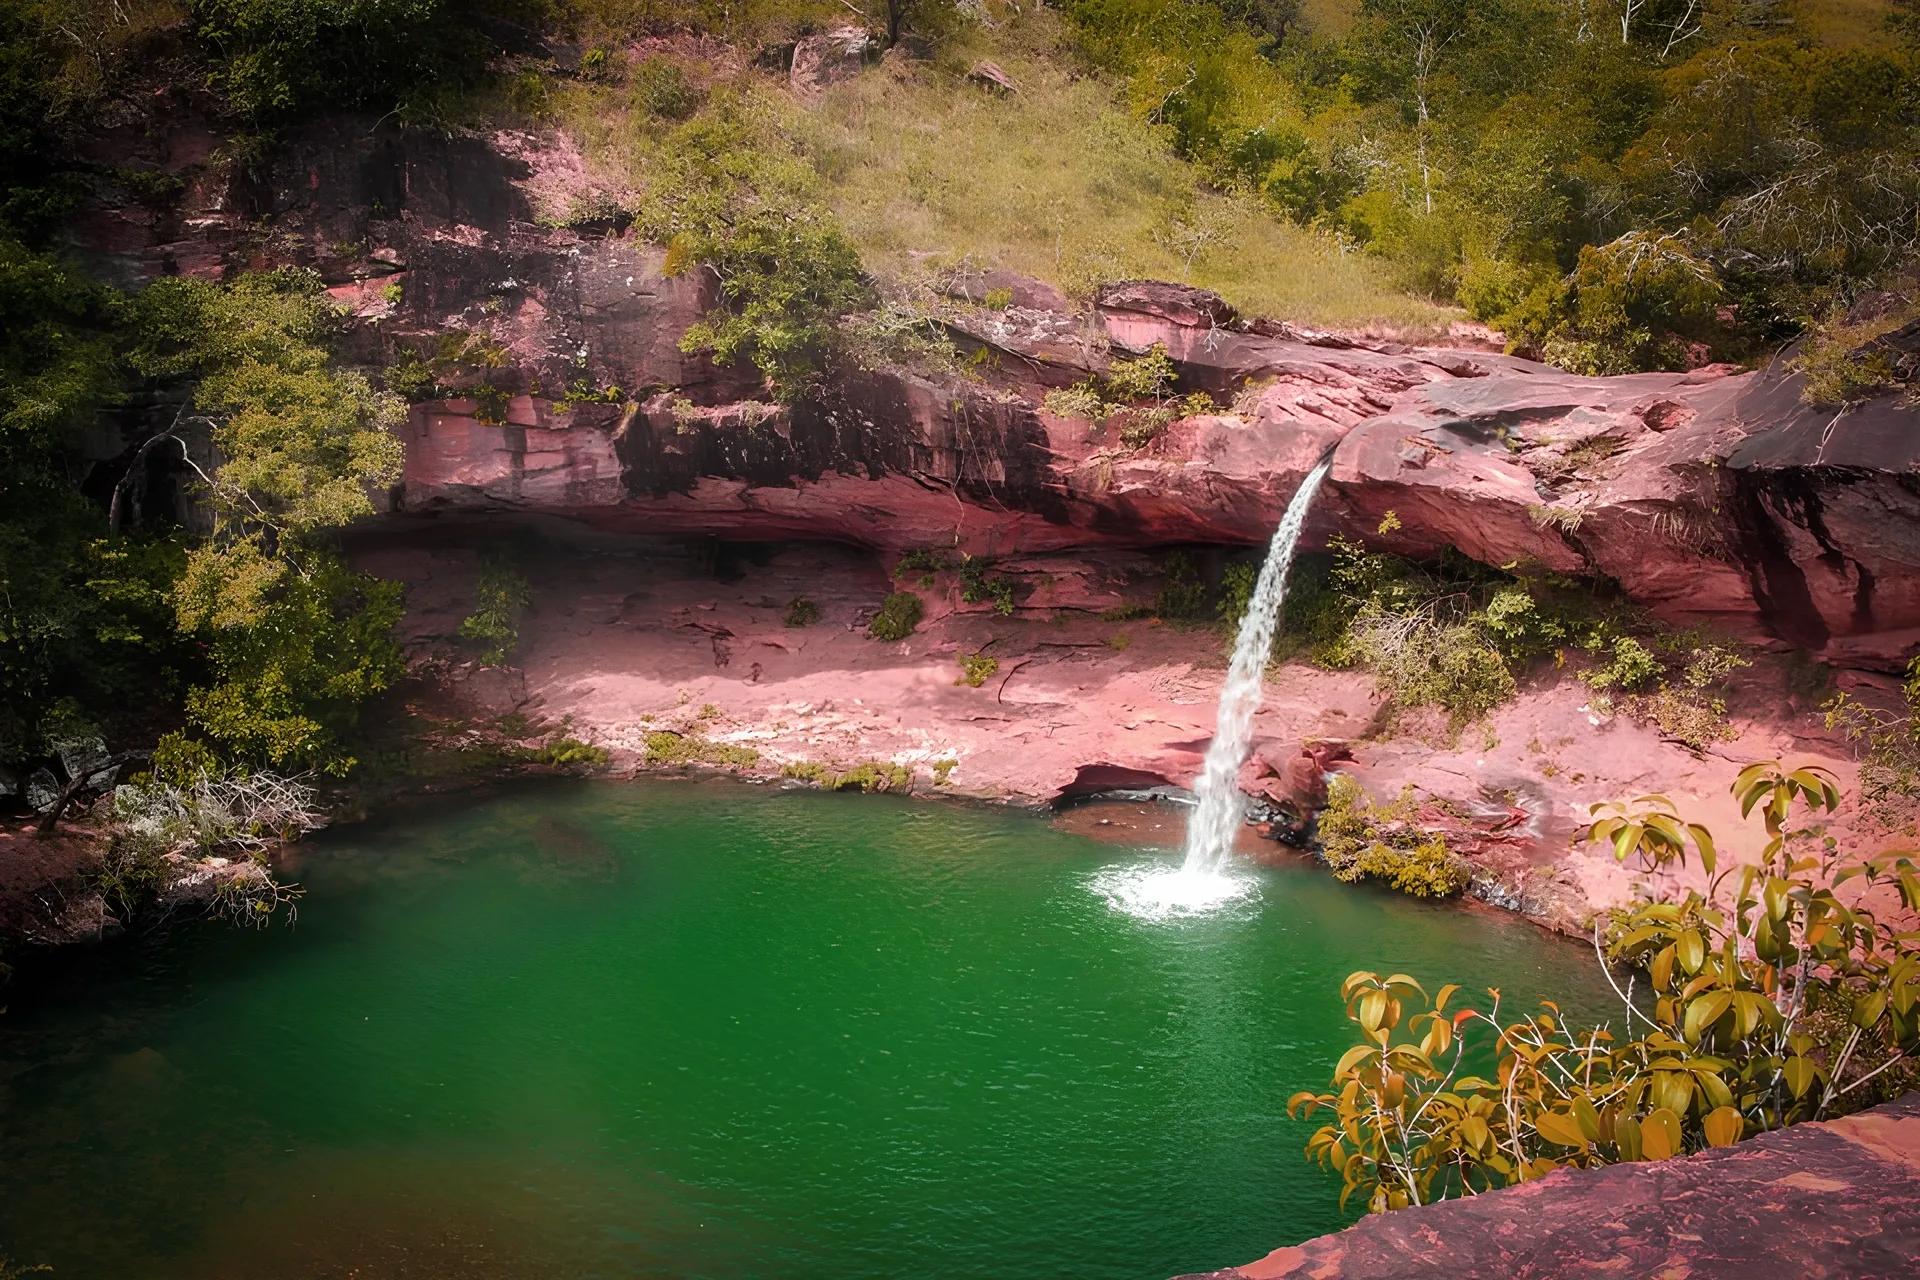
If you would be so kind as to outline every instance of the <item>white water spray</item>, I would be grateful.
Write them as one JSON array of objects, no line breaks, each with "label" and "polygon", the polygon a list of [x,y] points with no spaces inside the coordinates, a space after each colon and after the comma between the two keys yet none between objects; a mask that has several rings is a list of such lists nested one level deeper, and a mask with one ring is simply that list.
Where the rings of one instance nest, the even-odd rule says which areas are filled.
[{"label": "white water spray", "polygon": [[1143,866],[1111,868],[1097,876],[1092,886],[1117,909],[1152,919],[1202,914],[1254,893],[1254,880],[1232,866],[1229,856],[1245,812],[1236,777],[1249,752],[1253,719],[1263,697],[1263,675],[1279,622],[1289,570],[1314,497],[1332,462],[1330,452],[1302,481],[1275,532],[1240,627],[1218,709],[1217,724],[1196,790],[1196,808],[1189,819],[1183,864],[1178,868]]}]

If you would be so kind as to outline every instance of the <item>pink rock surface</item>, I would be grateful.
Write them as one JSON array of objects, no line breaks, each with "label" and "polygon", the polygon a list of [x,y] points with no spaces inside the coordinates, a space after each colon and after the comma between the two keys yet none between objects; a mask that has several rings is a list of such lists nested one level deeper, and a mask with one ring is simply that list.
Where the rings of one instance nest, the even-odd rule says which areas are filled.
[{"label": "pink rock surface", "polygon": [[1920,1250],[1920,1094],[1837,1121],[1801,1125],[1684,1158],[1583,1171],[1561,1170],[1532,1183],[1473,1197],[1367,1217],[1347,1230],[1277,1250],[1256,1262],[1183,1280],[1399,1280],[1419,1276],[1498,1277],[1529,1280],[1606,1276],[1741,1280],[1777,1276],[1882,1280],[1911,1275]]},{"label": "pink rock surface", "polygon": [[[1104,788],[1192,784],[1211,736],[1226,654],[1219,632],[1102,620],[1098,611],[1151,594],[1157,581],[1151,560],[1124,552],[1029,556],[996,568],[1024,585],[1015,617],[961,602],[953,573],[919,589],[927,614],[917,633],[894,644],[870,639],[864,627],[891,583],[884,562],[855,549],[818,545],[747,550],[622,536],[584,540],[565,523],[516,527],[414,522],[358,553],[364,567],[408,582],[410,647],[481,715],[517,711],[559,721],[639,768],[647,732],[668,729],[758,749],[761,777],[799,760],[845,768],[871,759],[913,767],[918,791],[1037,806]],[[1775,757],[1827,765],[1850,783],[1853,771],[1805,709],[1783,712],[1765,676],[1734,709],[1738,738],[1700,760],[1637,722],[1594,714],[1579,680],[1549,677],[1458,738],[1409,718],[1394,738],[1376,737],[1379,701],[1367,676],[1289,664],[1273,672],[1254,732],[1262,769],[1249,770],[1248,789],[1275,799],[1308,799],[1317,788],[1296,762],[1302,743],[1324,743],[1322,763],[1352,773],[1372,795],[1390,798],[1411,785],[1479,874],[1481,894],[1558,928],[1581,932],[1592,909],[1629,899],[1637,879],[1605,853],[1574,840],[1591,804],[1660,790],[1714,828],[1725,859],[1757,852],[1761,830],[1740,820],[1725,790],[1742,762]],[[472,606],[478,549],[504,539],[523,557],[536,595],[510,672],[473,668],[453,639]],[[992,655],[1000,666],[978,689],[959,684],[962,654]],[[821,607],[821,621],[804,629],[784,626],[788,603],[799,593]],[[933,762],[955,760],[946,787],[932,785]],[[1834,831],[1854,838],[1845,813]]]}]

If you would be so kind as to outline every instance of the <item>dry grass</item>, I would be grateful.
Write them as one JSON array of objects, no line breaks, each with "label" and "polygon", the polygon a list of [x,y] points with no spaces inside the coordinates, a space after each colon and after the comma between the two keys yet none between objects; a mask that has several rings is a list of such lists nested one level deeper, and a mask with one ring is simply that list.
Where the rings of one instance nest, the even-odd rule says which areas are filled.
[{"label": "dry grass", "polygon": [[[1132,278],[1167,279],[1215,289],[1241,310],[1318,326],[1391,330],[1409,335],[1437,332],[1457,313],[1401,291],[1380,263],[1316,230],[1289,225],[1250,200],[1209,192],[1194,169],[1173,155],[1164,132],[1130,117],[1107,84],[1080,73],[1054,14],[1030,11],[952,45],[936,64],[889,62],[802,105],[769,76],[726,53],[683,62],[690,82],[734,89],[733,110],[750,118],[767,154],[780,156],[842,223],[870,271],[897,280],[921,280],[960,264],[1008,268],[1055,284],[1083,298],[1105,282]],[[642,192],[665,131],[621,84],[555,86],[547,110],[621,189]],[[1020,92],[1004,95],[971,82],[964,72],[980,57],[990,57],[1013,78]]]},{"label": "dry grass", "polygon": [[890,67],[838,87],[796,120],[792,136],[818,168],[828,200],[875,271],[906,277],[963,263],[1004,267],[1056,283],[1079,297],[1110,281],[1144,276],[1215,288],[1243,311],[1335,327],[1443,328],[1451,313],[1395,289],[1378,264],[1320,232],[1282,222],[1251,201],[1207,192],[1193,169],[1173,155],[1162,131],[1129,118],[1103,83],[1071,73],[1071,60],[1051,44],[1050,15],[1038,14],[998,31],[989,51],[1020,88],[1016,95],[995,94],[967,81],[953,58],[931,66]]}]

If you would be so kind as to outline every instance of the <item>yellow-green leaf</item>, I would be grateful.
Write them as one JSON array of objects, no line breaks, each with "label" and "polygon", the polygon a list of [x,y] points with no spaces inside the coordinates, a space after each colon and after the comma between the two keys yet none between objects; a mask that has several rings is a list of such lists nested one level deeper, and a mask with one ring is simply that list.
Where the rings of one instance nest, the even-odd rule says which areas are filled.
[{"label": "yellow-green leaf", "polygon": [[1681,1150],[1682,1138],[1679,1118],[1673,1110],[1664,1107],[1654,1110],[1641,1124],[1641,1144],[1643,1153],[1648,1160],[1661,1160],[1669,1158]]},{"label": "yellow-green leaf", "polygon": [[1705,1137],[1711,1147],[1722,1147],[1731,1145],[1740,1139],[1744,1131],[1744,1122],[1740,1113],[1732,1106],[1721,1106],[1706,1116],[1703,1122]]},{"label": "yellow-green leaf", "polygon": [[1544,1110],[1535,1119],[1535,1126],[1542,1137],[1559,1145],[1583,1149],[1588,1146],[1588,1140],[1577,1120],[1572,1116]]}]

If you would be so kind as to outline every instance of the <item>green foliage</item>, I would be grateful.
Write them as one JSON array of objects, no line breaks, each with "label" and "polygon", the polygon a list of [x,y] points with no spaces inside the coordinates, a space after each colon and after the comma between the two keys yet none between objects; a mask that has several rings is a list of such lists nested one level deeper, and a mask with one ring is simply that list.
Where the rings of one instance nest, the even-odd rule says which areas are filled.
[{"label": "green foliage", "polygon": [[1736,739],[1737,731],[1728,723],[1726,702],[1719,692],[1736,670],[1751,665],[1747,659],[1722,645],[1704,644],[1687,649],[1676,670],[1650,694],[1635,700],[1631,707],[1640,718],[1657,727],[1664,736],[1701,755],[1714,743]]},{"label": "green foliage", "polygon": [[994,657],[981,653],[969,653],[960,656],[959,663],[962,673],[960,678],[955,682],[975,688],[979,688],[999,670],[999,661]]},{"label": "green foliage", "polygon": [[190,0],[195,37],[211,56],[213,84],[239,114],[261,119],[286,119],[315,108],[391,104],[407,93],[443,80],[473,80],[484,72],[487,58],[499,48],[489,36],[499,22],[524,21],[542,8],[535,0],[492,0],[476,5],[444,0]]},{"label": "green foliage", "polygon": [[[1920,300],[1910,297],[1888,301],[1860,316],[1838,306],[1812,329],[1795,362],[1805,379],[1804,399],[1816,405],[1849,406],[1886,391],[1911,385],[1920,375],[1920,361],[1916,361],[1911,331],[1920,323]],[[1888,338],[1906,333],[1907,342],[1899,345]]]},{"label": "green foliage", "polygon": [[781,770],[784,777],[814,784],[825,790],[858,790],[868,792],[909,790],[913,781],[913,771],[907,766],[878,761],[861,762],[841,773],[819,762],[790,762]]},{"label": "green foliage", "polygon": [[1622,635],[1614,638],[1610,652],[1605,655],[1604,661],[1583,673],[1582,678],[1595,689],[1635,692],[1647,687],[1664,672],[1663,664],[1637,638]]},{"label": "green foliage", "polygon": [[668,274],[700,269],[716,279],[723,303],[684,335],[683,349],[710,352],[721,364],[750,359],[776,398],[791,400],[814,388],[834,354],[838,318],[866,304],[871,297],[857,252],[814,195],[812,175],[772,142],[771,107],[754,95],[719,98],[665,137],[640,222],[649,235],[668,246]]},{"label": "green foliage", "polygon": [[647,733],[644,738],[647,763],[675,767],[703,764],[737,768],[749,767],[760,759],[758,749],[733,744],[713,742],[697,734],[660,730]]},{"label": "green foliage", "polygon": [[1154,615],[1164,620],[1187,621],[1207,616],[1209,594],[1198,563],[1190,552],[1177,549],[1168,553],[1163,562],[1163,581],[1153,608]]},{"label": "green foliage", "polygon": [[1325,666],[1363,668],[1376,675],[1394,707],[1436,706],[1446,710],[1456,729],[1510,698],[1520,677],[1543,660],[1560,667],[1578,655],[1588,659],[1580,677],[1597,691],[1596,705],[1611,710],[1617,694],[1624,709],[1697,752],[1727,736],[1722,688],[1747,660],[1728,648],[1692,635],[1670,632],[1596,593],[1591,585],[1550,577],[1517,579],[1453,557],[1426,567],[1336,537],[1331,565],[1320,571],[1307,562],[1296,567],[1276,656],[1302,651]]},{"label": "green foliage", "polygon": [[131,364],[143,375],[189,387],[195,422],[204,426],[222,460],[212,473],[200,472],[214,524],[212,538],[191,550],[172,593],[178,625],[205,645],[212,681],[187,695],[188,723],[235,762],[343,772],[353,764],[345,743],[365,699],[387,688],[403,667],[391,630],[401,612],[399,587],[351,571],[330,547],[334,530],[373,511],[368,491],[398,478],[402,449],[394,431],[405,410],[398,399],[333,364],[328,348],[340,322],[315,276],[285,270],[242,277],[226,287],[180,278],[158,281],[135,299]]},{"label": "green foliage", "polygon": [[1874,1097],[1865,1090],[1920,1046],[1920,952],[1915,936],[1838,897],[1836,887],[1854,878],[1895,891],[1905,911],[1920,909],[1920,872],[1904,857],[1846,860],[1818,829],[1791,826],[1796,806],[1818,815],[1838,805],[1839,789],[1823,771],[1759,764],[1742,771],[1732,790],[1744,814],[1759,814],[1770,837],[1758,864],[1719,868],[1712,834],[1652,796],[1629,806],[1598,806],[1590,838],[1651,869],[1699,858],[1707,888],[1645,901],[1616,921],[1606,941],[1610,961],[1641,971],[1646,998],[1621,990],[1624,1020],[1619,1026],[1576,1029],[1546,1000],[1539,1013],[1507,1019],[1495,990],[1484,1008],[1465,1007],[1451,983],[1431,995],[1411,974],[1353,973],[1341,993],[1360,1039],[1335,1066],[1331,1092],[1295,1094],[1289,1114],[1332,1113],[1307,1144],[1308,1155],[1343,1176],[1342,1205],[1355,1195],[1374,1212],[1517,1184],[1561,1168],[1671,1158],[1800,1122],[1837,1115]]},{"label": "green foliage", "polygon": [[1914,251],[1920,195],[1920,42],[1911,37],[1825,41],[1819,7],[1737,11],[1655,2],[1606,15],[1529,0],[1364,0],[1337,39],[1303,39],[1286,14],[1252,17],[1246,0],[1076,0],[1063,6],[1096,64],[1125,79],[1135,117],[1170,132],[1175,148],[1216,182],[1296,218],[1331,224],[1394,264],[1410,289],[1457,300],[1523,345],[1584,371],[1607,372],[1758,353],[1836,300],[1848,302]]},{"label": "green foliage", "polygon": [[1908,665],[1901,706],[1888,708],[1865,703],[1847,692],[1835,696],[1824,706],[1828,728],[1840,730],[1861,751],[1860,796],[1866,812],[1884,823],[1903,823],[1911,829],[1920,806],[1920,656]]},{"label": "green foliage", "polygon": [[1156,343],[1149,351],[1137,358],[1118,358],[1112,361],[1103,381],[1107,398],[1118,403],[1130,403],[1150,400],[1156,402],[1164,401],[1172,392],[1177,376],[1175,368],[1163,344]]},{"label": "green foliage", "polygon": [[923,615],[924,607],[918,595],[912,592],[902,591],[888,595],[869,624],[868,633],[871,637],[884,641],[902,640],[915,631]]},{"label": "green foliage", "polygon": [[932,762],[933,780],[935,786],[949,786],[951,771],[959,765],[957,760],[950,758],[944,758]]},{"label": "green foliage", "polygon": [[796,596],[788,604],[784,621],[788,628],[803,628],[814,624],[820,619],[821,610],[815,602],[804,596]]},{"label": "green foliage", "polygon": [[1422,830],[1416,823],[1416,807],[1410,787],[1391,805],[1368,804],[1358,783],[1341,773],[1329,784],[1327,802],[1319,816],[1317,829],[1322,856],[1337,878],[1348,883],[1372,879],[1411,896],[1448,898],[1465,890],[1471,878],[1469,865],[1449,850],[1442,834]]},{"label": "green foliage", "polygon": [[104,513],[79,493],[73,479],[88,465],[79,456],[80,435],[121,395],[126,375],[115,353],[124,310],[110,293],[73,274],[58,261],[0,235],[0,761],[17,761],[46,749],[50,719],[64,706],[79,706],[111,732],[152,717],[179,695],[181,672],[189,657],[175,631],[167,592],[183,561],[180,542],[168,536],[113,537]]},{"label": "green foliage", "polygon": [[1009,617],[1015,612],[1017,584],[1011,579],[988,576],[991,560],[970,556],[963,559],[959,569],[962,602],[970,604],[992,601],[996,614]]},{"label": "green foliage", "polygon": [[481,558],[477,582],[475,610],[460,622],[458,636],[477,648],[480,661],[485,665],[496,666],[503,664],[517,648],[519,637],[518,627],[521,617],[532,600],[531,584],[511,560],[497,554],[485,553]]},{"label": "green foliage", "polygon": [[316,769],[343,775],[355,762],[349,746],[364,701],[389,687],[404,672],[404,659],[392,633],[403,612],[401,585],[354,572],[329,551],[307,551],[297,568],[267,561],[242,543],[231,549],[197,548],[175,592],[179,622],[206,643],[211,682],[188,691],[186,702],[189,723],[225,758],[290,770]]}]

